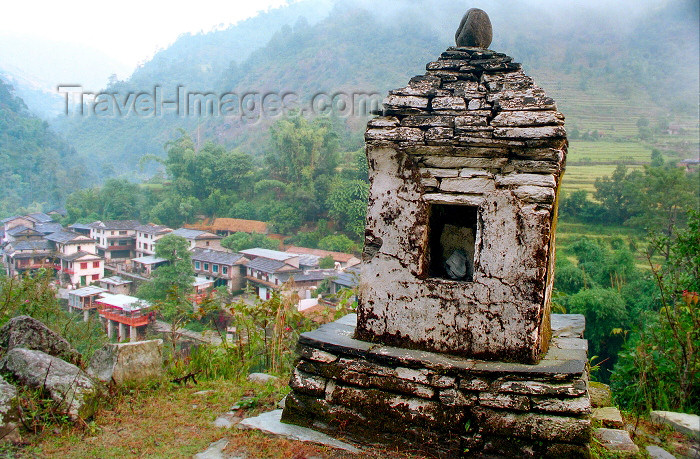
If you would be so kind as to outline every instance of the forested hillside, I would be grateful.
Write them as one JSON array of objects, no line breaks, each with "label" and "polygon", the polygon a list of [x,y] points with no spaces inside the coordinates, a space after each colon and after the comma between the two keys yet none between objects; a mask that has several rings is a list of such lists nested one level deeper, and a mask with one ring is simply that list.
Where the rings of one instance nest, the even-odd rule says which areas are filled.
[{"label": "forested hillside", "polygon": [[[640,118],[654,126],[681,125],[690,136],[671,140],[664,148],[670,155],[685,156],[697,145],[696,107],[698,80],[698,3],[692,0],[673,0],[640,7],[623,2],[610,7],[548,4],[533,5],[527,1],[495,2],[487,7],[496,31],[492,48],[512,55],[557,101],[575,138],[583,135],[581,144],[572,148],[572,161],[588,159],[591,141],[624,142],[634,141],[634,145],[597,144],[609,159],[638,155],[636,160],[649,162],[650,146],[637,144]],[[330,7],[327,1],[311,0],[265,13],[223,31],[184,37],[137,70],[128,81],[116,82],[108,89],[123,94],[137,90],[150,91],[157,85],[173,95],[177,85],[214,94],[277,91],[293,92],[303,99],[321,92],[353,91],[385,93],[389,89],[402,86],[412,76],[425,71],[423,66],[453,42],[452,34],[465,6],[444,0],[427,3],[392,3],[378,13],[370,9],[369,3],[360,0],[338,3],[324,19],[320,19]],[[104,177],[136,169],[140,157],[147,153],[164,156],[163,143],[175,137],[178,126],[191,133],[200,146],[207,139],[242,148],[256,156],[264,152],[269,138],[264,133],[275,120],[264,117],[243,120],[239,117],[186,117],[174,115],[150,118],[137,116],[69,118],[57,123],[79,150],[105,163],[95,167]],[[358,147],[364,118],[346,118],[348,150]],[[108,164],[120,164],[119,171]]]},{"label": "forested hillside", "polygon": [[66,196],[76,188],[86,186],[89,180],[84,167],[85,163],[68,144],[51,130],[48,124],[30,113],[21,98],[15,97],[13,88],[0,78],[0,215],[5,216],[33,203],[42,204],[45,210],[62,204]]}]

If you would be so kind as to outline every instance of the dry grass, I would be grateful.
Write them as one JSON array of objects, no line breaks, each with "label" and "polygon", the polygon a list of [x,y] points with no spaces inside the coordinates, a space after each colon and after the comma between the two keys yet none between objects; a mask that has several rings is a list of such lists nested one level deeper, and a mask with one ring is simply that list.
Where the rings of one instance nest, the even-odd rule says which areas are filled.
[{"label": "dry grass", "polygon": [[[167,383],[148,389],[136,389],[116,396],[109,407],[99,412],[88,428],[66,428],[61,431],[50,429],[39,435],[26,438],[28,445],[11,453],[11,457],[93,458],[188,458],[206,449],[213,442],[226,438],[230,441],[225,451],[248,458],[304,458],[308,457],[329,458],[401,458],[418,457],[384,450],[366,450],[357,455],[317,445],[268,436],[259,432],[213,427],[213,421],[217,416],[227,411],[244,396],[260,397],[255,407],[240,410],[239,415],[244,418],[272,409],[286,391],[286,379],[281,379],[277,383],[265,386],[247,382],[221,381],[207,381],[180,387]],[[213,391],[206,394],[194,395],[205,390]]]}]

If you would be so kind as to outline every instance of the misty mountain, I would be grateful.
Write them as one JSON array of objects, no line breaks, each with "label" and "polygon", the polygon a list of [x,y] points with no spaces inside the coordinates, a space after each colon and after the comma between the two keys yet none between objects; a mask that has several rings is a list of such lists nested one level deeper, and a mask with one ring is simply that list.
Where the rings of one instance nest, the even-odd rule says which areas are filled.
[{"label": "misty mountain", "polygon": [[48,124],[31,113],[22,99],[15,95],[12,87],[0,77],[0,215],[5,216],[33,203],[45,203],[46,210],[63,204],[65,197],[77,187],[89,185],[89,178],[83,166],[86,162],[62,139],[49,128]]},{"label": "misty mountain", "polygon": [[[108,90],[119,92],[124,97],[134,91],[153,91],[153,86],[161,86],[166,97],[174,97],[178,85],[219,95],[228,92],[241,96],[247,93],[292,92],[303,102],[320,92],[355,91],[384,93],[389,89],[403,86],[411,76],[424,73],[424,65],[453,43],[453,33],[467,6],[449,0],[376,2],[361,0],[338,2],[330,9],[327,0],[306,0],[244,21],[223,31],[182,36],[173,46],[156,54],[153,60],[144,64],[126,81],[113,83]],[[620,2],[605,7],[603,2],[577,3],[515,1],[481,2],[491,17],[494,27],[494,41],[490,48],[511,55],[558,101],[560,110],[567,114],[567,123],[579,129],[599,129],[612,138],[623,135],[615,131],[615,121],[625,117],[695,116],[698,84],[698,5],[696,0],[677,0],[640,3]],[[56,124],[81,152],[102,161],[97,172],[106,175],[135,169],[142,154],[163,154],[162,144],[175,136],[178,128],[185,128],[200,142],[209,139],[258,153],[266,147],[266,127],[275,120],[271,117],[249,120],[239,117],[185,117],[172,113],[154,117],[127,116],[67,117]],[[359,147],[365,117],[343,119],[354,142],[346,148]],[[591,120],[591,113],[600,112],[605,124]],[[604,113],[597,108],[601,100],[606,104]]]}]

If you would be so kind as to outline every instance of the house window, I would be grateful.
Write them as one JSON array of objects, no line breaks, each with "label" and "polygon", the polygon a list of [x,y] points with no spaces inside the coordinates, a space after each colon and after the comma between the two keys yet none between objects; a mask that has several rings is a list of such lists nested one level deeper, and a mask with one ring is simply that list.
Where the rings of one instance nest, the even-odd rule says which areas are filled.
[{"label": "house window", "polygon": [[430,216],[428,233],[428,273],[430,277],[469,282],[473,281],[474,265],[475,239],[477,234],[478,208],[472,206],[434,204],[430,205]]},{"label": "house window", "polygon": [[81,251],[81,247],[79,244],[77,247],[77,251]]},{"label": "house window", "polygon": [[98,280],[99,278],[99,274],[93,274],[92,277],[93,282],[94,280]]},{"label": "house window", "polygon": [[81,262],[80,265],[80,269],[83,270],[88,268],[88,263],[86,262]]},{"label": "house window", "polygon": [[204,263],[204,270],[207,271],[209,270],[209,265],[208,263]]},{"label": "house window", "polygon": [[210,242],[208,241],[206,241],[206,246],[209,246],[210,244]]},{"label": "house window", "polygon": [[127,233],[127,231],[119,231],[119,234],[122,235],[126,235]]},{"label": "house window", "polygon": [[111,231],[111,235],[114,235],[115,233],[115,231]]},{"label": "house window", "polygon": [[199,261],[195,261],[194,265],[196,270],[200,270],[200,263]]},{"label": "house window", "polygon": [[93,268],[98,268],[100,267],[100,263],[99,261],[95,261],[94,263],[93,261]]},{"label": "house window", "polygon": [[223,275],[227,275],[228,273],[228,267],[224,266],[222,268],[222,273]]}]

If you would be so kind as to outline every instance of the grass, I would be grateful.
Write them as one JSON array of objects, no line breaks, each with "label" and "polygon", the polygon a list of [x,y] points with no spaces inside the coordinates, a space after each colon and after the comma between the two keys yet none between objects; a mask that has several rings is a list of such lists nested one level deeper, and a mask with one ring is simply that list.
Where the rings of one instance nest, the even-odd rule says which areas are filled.
[{"label": "grass", "polygon": [[[256,431],[217,428],[213,424],[214,419],[227,411],[244,396],[253,396],[258,400],[249,408],[239,410],[238,415],[243,419],[274,408],[288,390],[287,378],[281,378],[276,382],[265,385],[227,380],[203,381],[196,385],[178,386],[165,382],[150,388],[136,389],[117,395],[108,407],[99,412],[88,428],[67,427],[59,431],[48,430],[41,434],[25,439],[31,445],[15,451],[16,457],[57,457],[69,459],[96,458],[188,458],[199,452],[206,450],[211,443],[226,437],[229,441],[226,452],[250,458],[302,458],[307,457],[330,458],[402,458],[417,457],[383,450],[366,450],[359,454],[353,454],[317,445],[268,436]],[[197,395],[201,391],[212,391]]]}]

